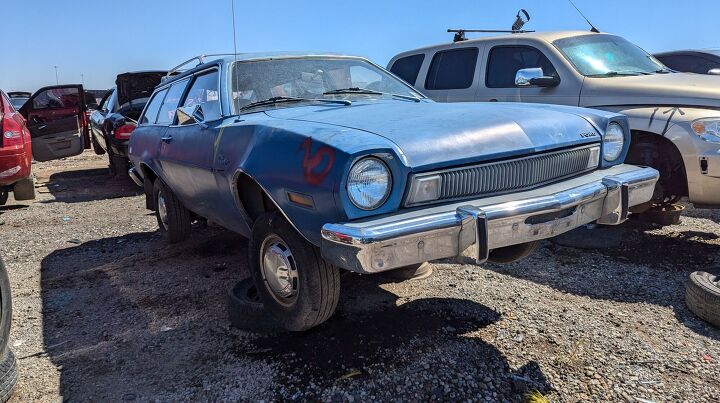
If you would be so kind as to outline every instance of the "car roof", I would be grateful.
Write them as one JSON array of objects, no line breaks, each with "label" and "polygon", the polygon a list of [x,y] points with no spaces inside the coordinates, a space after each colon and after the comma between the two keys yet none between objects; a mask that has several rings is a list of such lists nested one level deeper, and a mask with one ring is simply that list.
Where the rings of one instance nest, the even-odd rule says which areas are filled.
[{"label": "car roof", "polygon": [[472,44],[481,44],[487,42],[492,42],[500,40],[528,39],[532,39],[551,43],[557,40],[572,37],[591,35],[614,35],[609,33],[596,33],[588,31],[573,30],[575,31],[558,31],[536,32],[521,32],[508,34],[487,36],[483,37],[469,39],[459,42],[447,42],[439,44],[427,46],[400,53],[392,59],[410,54],[452,45],[458,46]]},{"label": "car roof", "polygon": [[[181,71],[176,75],[161,82],[162,86],[188,76],[210,65],[227,64],[233,62],[247,62],[276,59],[285,59],[309,57],[334,57],[353,58],[367,60],[367,58],[360,56],[333,52],[319,51],[280,51],[276,52],[238,53],[204,55],[188,60],[191,61],[202,57],[202,62],[187,70]],[[170,71],[172,73],[177,71],[176,69],[184,65],[181,65]]]},{"label": "car roof", "polygon": [[683,49],[679,50],[654,53],[654,56],[667,56],[684,54],[691,53],[698,53],[710,55],[715,56],[720,56],[720,49]]}]

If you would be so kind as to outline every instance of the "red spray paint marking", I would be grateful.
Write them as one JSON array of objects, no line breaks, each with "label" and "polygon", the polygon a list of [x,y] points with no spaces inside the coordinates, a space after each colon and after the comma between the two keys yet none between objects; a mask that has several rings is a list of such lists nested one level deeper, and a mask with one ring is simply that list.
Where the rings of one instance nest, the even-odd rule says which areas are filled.
[{"label": "red spray paint marking", "polygon": [[[308,138],[301,144],[300,149],[304,149],[303,169],[305,180],[312,185],[319,185],[331,171],[335,160],[335,152],[333,148],[327,146],[323,146],[317,149],[315,153],[312,153],[312,142],[311,138]],[[323,161],[327,161],[321,171],[317,172],[317,168],[323,165]]]}]

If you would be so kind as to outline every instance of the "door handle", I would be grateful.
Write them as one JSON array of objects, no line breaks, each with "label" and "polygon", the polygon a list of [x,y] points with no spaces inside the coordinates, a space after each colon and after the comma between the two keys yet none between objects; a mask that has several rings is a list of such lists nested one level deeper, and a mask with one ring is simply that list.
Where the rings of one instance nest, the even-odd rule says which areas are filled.
[{"label": "door handle", "polygon": [[161,137],[161,140],[166,143],[170,143],[173,139],[174,138],[170,135],[165,136]]},{"label": "door handle", "polygon": [[41,125],[37,127],[38,130],[42,130],[46,128],[48,126],[46,125]]}]

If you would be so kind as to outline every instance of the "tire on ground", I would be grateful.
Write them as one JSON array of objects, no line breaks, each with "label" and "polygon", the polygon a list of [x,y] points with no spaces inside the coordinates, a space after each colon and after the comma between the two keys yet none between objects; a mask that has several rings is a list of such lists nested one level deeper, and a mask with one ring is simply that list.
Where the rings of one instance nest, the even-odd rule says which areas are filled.
[{"label": "tire on ground", "polygon": [[488,261],[492,263],[498,263],[505,264],[514,262],[525,258],[535,251],[539,243],[538,240],[500,248],[490,251]]},{"label": "tire on ground", "polygon": [[414,280],[420,280],[429,277],[432,273],[432,266],[428,262],[424,262],[387,271],[381,273],[382,276],[389,279],[397,281]]},{"label": "tire on ground", "polygon": [[4,205],[6,204],[9,197],[9,192],[7,191],[0,191],[0,206]]},{"label": "tire on ground", "polygon": [[261,332],[277,330],[279,327],[277,323],[265,308],[261,300],[254,282],[252,278],[247,278],[236,283],[233,287],[228,290],[228,313],[231,324],[235,328],[257,332]]},{"label": "tire on ground", "polygon": [[708,272],[702,271],[697,271],[690,274],[689,279],[686,285],[686,304],[691,311],[704,320],[716,327],[720,328],[720,268],[715,268]]},{"label": "tire on ground", "polygon": [[[155,215],[161,232],[166,235],[170,243],[176,243],[185,240],[189,237],[191,228],[191,213],[180,201],[168,187],[158,178],[155,181],[153,189],[153,197],[155,201]],[[160,213],[160,207],[158,202],[158,198],[161,192],[165,201],[167,216],[167,222],[163,222]]]},{"label": "tire on ground", "polygon": [[105,151],[99,144],[95,139],[94,136],[91,141],[93,149],[96,155],[104,155],[105,153]]},{"label": "tire on ground", "polygon": [[126,157],[109,154],[110,167],[111,171],[114,175],[122,177],[127,177],[128,175],[129,159]]},{"label": "tire on ground", "polygon": [[15,358],[8,345],[10,330],[12,319],[12,306],[10,285],[6,269],[0,258],[0,357],[0,402],[5,402],[9,400],[18,378]]},{"label": "tire on ground", "polygon": [[[319,249],[304,239],[280,214],[274,212],[261,215],[254,223],[249,244],[249,265],[261,300],[266,308],[283,328],[292,331],[303,331],[323,323],[332,316],[337,306],[340,288],[340,274],[338,269],[322,259]],[[289,250],[297,272],[296,293],[292,299],[287,299],[285,305],[277,300],[263,276],[261,249],[266,239],[272,236],[279,237]]]}]

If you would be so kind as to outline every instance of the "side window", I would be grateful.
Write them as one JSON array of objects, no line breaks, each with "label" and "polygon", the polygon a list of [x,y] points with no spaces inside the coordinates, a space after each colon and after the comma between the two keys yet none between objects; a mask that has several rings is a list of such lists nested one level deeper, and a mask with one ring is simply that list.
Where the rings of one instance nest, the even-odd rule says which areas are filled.
[{"label": "side window", "polygon": [[174,84],[169,88],[161,106],[155,124],[166,124],[168,125],[173,123],[175,118],[175,113],[180,100],[189,80],[184,80]]},{"label": "side window", "polygon": [[464,89],[469,88],[472,84],[475,73],[476,64],[478,55],[478,48],[473,47],[441,51],[436,53],[433,58],[429,69],[425,84],[425,88],[431,90],[458,89]]},{"label": "side window", "polygon": [[70,87],[66,88],[51,88],[43,91],[33,98],[33,109],[37,110],[46,109],[76,108],[81,105],[81,100],[79,90],[77,87]]},{"label": "side window", "polygon": [[205,120],[210,121],[219,119],[222,115],[220,106],[218,86],[218,70],[197,76],[190,88],[183,104],[185,106],[201,105]]},{"label": "side window", "polygon": [[529,68],[542,68],[543,72],[545,76],[557,76],[556,70],[552,64],[543,53],[533,47],[525,46],[502,46],[494,47],[490,52],[486,77],[486,86],[489,88],[515,88],[515,77],[518,70]]},{"label": "side window", "polygon": [[107,111],[108,110],[109,100],[112,95],[114,92],[114,90],[110,90],[105,94],[101,100],[99,108],[99,110],[103,111]]},{"label": "side window", "polygon": [[108,97],[104,106],[104,109],[111,113],[115,112],[116,108],[117,91],[113,90],[111,94]]},{"label": "side window", "polygon": [[415,83],[425,57],[424,53],[408,56],[396,60],[392,66],[390,71],[411,85],[415,85]]},{"label": "side window", "polygon": [[156,123],[158,112],[167,93],[169,89],[164,89],[156,93],[148,103],[143,115],[140,119],[140,124],[152,124]]}]

